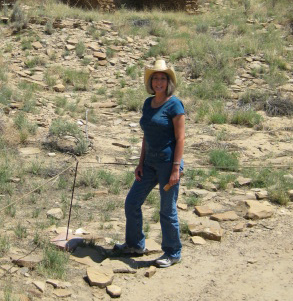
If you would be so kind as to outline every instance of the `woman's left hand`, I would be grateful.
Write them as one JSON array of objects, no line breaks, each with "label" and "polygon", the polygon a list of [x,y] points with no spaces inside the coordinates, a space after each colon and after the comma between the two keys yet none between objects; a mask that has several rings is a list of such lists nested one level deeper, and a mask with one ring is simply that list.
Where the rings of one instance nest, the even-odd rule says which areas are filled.
[{"label": "woman's left hand", "polygon": [[169,185],[173,186],[174,185],[178,183],[180,178],[180,173],[179,169],[173,169],[171,173],[169,181]]}]

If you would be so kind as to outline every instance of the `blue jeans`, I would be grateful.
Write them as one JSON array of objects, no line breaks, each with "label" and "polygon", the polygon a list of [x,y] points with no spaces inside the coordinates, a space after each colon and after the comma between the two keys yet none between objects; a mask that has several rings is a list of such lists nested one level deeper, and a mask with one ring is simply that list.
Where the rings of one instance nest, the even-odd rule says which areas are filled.
[{"label": "blue jeans", "polygon": [[[172,162],[165,162],[161,163],[144,163],[143,170],[143,176],[141,177],[141,181],[135,181],[127,196],[125,203],[126,227],[126,242],[129,247],[138,248],[145,248],[145,236],[143,232],[143,220],[141,207],[151,190],[159,183],[160,189],[160,195],[161,199],[160,204],[160,220],[162,232],[162,249],[165,253],[167,255],[174,258],[179,258],[181,254],[181,250],[182,246],[180,240],[180,234],[176,203],[177,201],[179,189],[179,183],[171,187],[169,191],[165,192],[163,188],[169,181],[169,180],[173,166]],[[181,172],[183,168],[183,160],[180,168]]]}]

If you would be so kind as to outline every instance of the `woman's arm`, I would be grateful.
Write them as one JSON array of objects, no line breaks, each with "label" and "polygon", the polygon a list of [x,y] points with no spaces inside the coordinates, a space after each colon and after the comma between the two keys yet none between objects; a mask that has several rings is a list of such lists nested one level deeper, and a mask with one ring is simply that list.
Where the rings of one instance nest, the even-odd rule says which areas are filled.
[{"label": "woman's arm", "polygon": [[143,176],[143,166],[145,155],[145,140],[144,136],[142,142],[141,153],[139,163],[135,170],[135,177],[137,181],[140,181],[141,180],[141,176]]},{"label": "woman's arm", "polygon": [[[177,115],[172,119],[174,127],[175,136],[176,142],[174,157],[174,162],[181,162],[181,160],[183,155],[185,136],[185,115]],[[174,164],[172,170],[171,175],[169,181],[169,183],[171,186],[176,184],[179,180],[180,175],[179,174],[180,164]]]}]

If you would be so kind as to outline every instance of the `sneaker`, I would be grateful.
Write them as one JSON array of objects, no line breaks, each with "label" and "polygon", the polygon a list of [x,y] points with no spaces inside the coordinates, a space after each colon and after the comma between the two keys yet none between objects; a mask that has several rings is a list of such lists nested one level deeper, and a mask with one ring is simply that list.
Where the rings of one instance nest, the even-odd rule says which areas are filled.
[{"label": "sneaker", "polygon": [[165,254],[164,254],[155,261],[156,266],[160,268],[165,268],[177,263],[181,261],[181,257],[177,258],[171,257]]},{"label": "sneaker", "polygon": [[143,248],[134,248],[130,247],[125,243],[121,244],[115,244],[113,250],[116,250],[122,252],[124,254],[134,254],[143,255],[147,250],[146,248],[142,249]]}]

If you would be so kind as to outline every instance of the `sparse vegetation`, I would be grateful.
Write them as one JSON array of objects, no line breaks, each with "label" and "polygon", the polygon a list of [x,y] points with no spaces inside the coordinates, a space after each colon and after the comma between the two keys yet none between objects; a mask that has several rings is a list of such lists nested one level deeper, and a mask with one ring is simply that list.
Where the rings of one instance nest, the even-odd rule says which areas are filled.
[{"label": "sparse vegetation", "polygon": [[43,260],[40,264],[38,268],[39,272],[44,275],[48,277],[51,277],[59,279],[65,279],[66,275],[66,270],[69,259],[69,253],[59,250],[53,246],[48,244],[44,247],[43,252]]},{"label": "sparse vegetation", "polygon": [[223,149],[213,149],[209,154],[209,159],[210,163],[214,165],[217,169],[232,171],[237,171],[239,167],[239,164],[238,160],[237,155],[236,153],[230,153]]}]

